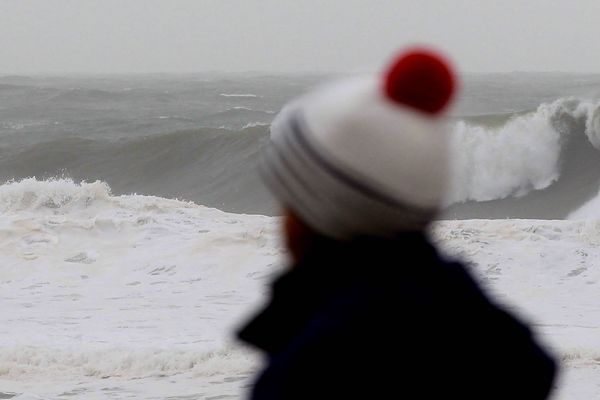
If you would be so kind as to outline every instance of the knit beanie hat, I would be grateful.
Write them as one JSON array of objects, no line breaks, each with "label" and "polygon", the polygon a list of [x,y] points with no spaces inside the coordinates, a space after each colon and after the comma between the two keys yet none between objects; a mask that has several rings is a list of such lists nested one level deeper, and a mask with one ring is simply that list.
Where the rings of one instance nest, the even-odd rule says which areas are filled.
[{"label": "knit beanie hat", "polygon": [[271,140],[266,149],[260,169],[267,186],[282,203],[316,232],[338,240],[347,240],[360,236],[392,237],[404,231],[422,230],[435,217],[441,206],[445,190],[448,172],[448,136],[441,118],[441,112],[450,101],[454,88],[454,77],[447,63],[439,56],[427,50],[414,50],[399,55],[383,75],[345,79],[318,89],[286,105],[271,124]]}]

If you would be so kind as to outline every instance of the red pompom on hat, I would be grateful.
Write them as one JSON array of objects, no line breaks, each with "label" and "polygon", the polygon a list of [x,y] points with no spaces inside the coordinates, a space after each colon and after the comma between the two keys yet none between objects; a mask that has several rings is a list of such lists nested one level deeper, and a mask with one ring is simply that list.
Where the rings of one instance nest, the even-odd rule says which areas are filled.
[{"label": "red pompom on hat", "polygon": [[448,104],[452,97],[455,85],[454,78],[448,63],[440,56],[430,51],[422,49],[416,49],[400,55],[387,71],[384,82],[386,95],[391,101],[410,106],[427,113],[436,114],[442,111]]},{"label": "red pompom on hat", "polygon": [[403,231],[423,229],[435,216],[442,205],[448,178],[448,135],[441,114],[451,101],[455,86],[454,76],[448,63],[432,51],[415,49],[399,55],[383,75],[349,78],[324,86],[290,103],[280,112],[271,125],[271,142],[266,151],[261,171],[266,184],[282,203],[316,231],[339,240],[347,240],[360,236],[392,237]]}]

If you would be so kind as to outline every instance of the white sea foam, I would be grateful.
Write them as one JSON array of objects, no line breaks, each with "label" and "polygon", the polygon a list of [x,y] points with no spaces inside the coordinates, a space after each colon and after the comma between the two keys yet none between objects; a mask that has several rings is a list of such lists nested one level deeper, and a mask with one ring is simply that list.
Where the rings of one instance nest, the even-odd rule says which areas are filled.
[{"label": "white sea foam", "polygon": [[[235,344],[230,335],[264,297],[267,282],[278,272],[283,259],[276,218],[230,214],[185,202],[145,196],[111,196],[109,187],[101,182],[77,184],[68,180],[41,181],[29,179],[0,186],[0,351],[0,392],[29,393],[25,397],[89,399],[110,393],[111,399],[230,396],[238,398],[259,364],[256,355]],[[536,330],[562,358],[565,370],[557,399],[584,399],[573,394],[584,393],[590,398],[597,398],[597,364],[600,333],[598,295],[600,254],[595,249],[600,246],[600,222],[589,221],[474,220],[437,222],[433,227],[433,236],[445,254],[469,260],[478,279],[501,301],[533,323]]]},{"label": "white sea foam", "polygon": [[70,179],[53,179],[45,181],[38,181],[35,177],[16,182],[10,182],[0,186],[0,213],[18,213],[24,211],[31,211],[52,210],[53,214],[61,213],[62,214],[69,213],[77,209],[81,210],[93,206],[106,205],[111,199],[109,186],[103,182],[86,183],[76,184]]},{"label": "white sea foam", "polygon": [[143,350],[133,350],[126,347],[92,351],[88,349],[52,349],[30,346],[6,348],[0,353],[0,378],[21,381],[43,378],[53,379],[66,375],[77,377],[99,378],[118,377],[124,379],[136,379],[171,376],[178,374],[188,373],[196,378],[247,374],[256,367],[256,359],[248,352],[229,344],[220,348],[206,352],[190,350],[150,348]]},{"label": "white sea foam", "polygon": [[244,129],[263,126],[267,126],[271,125],[269,123],[257,122],[251,122],[246,124],[242,127],[242,131]]},{"label": "white sea foam", "polygon": [[531,191],[546,188],[559,178],[561,150],[570,135],[584,133],[572,131],[580,125],[593,145],[600,150],[600,104],[569,98],[540,105],[537,110],[523,115],[515,116],[499,127],[481,126],[459,120],[454,127],[452,147],[453,170],[452,189],[447,200],[448,204],[470,200],[484,201],[524,195]]},{"label": "white sea foam", "polygon": [[22,130],[30,128],[39,128],[54,124],[56,125],[60,123],[56,122],[42,121],[9,121],[7,122],[0,122],[0,128],[8,129],[13,130]]},{"label": "white sea foam", "polygon": [[251,98],[255,98],[259,97],[258,95],[254,94],[234,93],[229,94],[227,93],[221,93],[220,96],[225,97],[232,97]]},{"label": "white sea foam", "polygon": [[[28,179],[0,186],[0,301],[4,305],[0,317],[0,391],[23,392],[41,384],[36,394],[48,393],[84,382],[92,392],[100,380],[162,380],[162,384],[175,381],[183,388],[190,389],[179,380],[196,380],[197,390],[219,394],[240,391],[239,380],[248,378],[256,362],[251,353],[233,345],[230,338],[235,328],[256,305],[268,277],[281,265],[281,250],[275,235],[276,220],[265,217],[234,215],[189,203],[149,196],[111,196],[109,187],[103,182],[77,184],[65,179],[46,181]],[[210,385],[219,375],[226,385]],[[89,398],[89,392],[83,391],[80,398]]]}]

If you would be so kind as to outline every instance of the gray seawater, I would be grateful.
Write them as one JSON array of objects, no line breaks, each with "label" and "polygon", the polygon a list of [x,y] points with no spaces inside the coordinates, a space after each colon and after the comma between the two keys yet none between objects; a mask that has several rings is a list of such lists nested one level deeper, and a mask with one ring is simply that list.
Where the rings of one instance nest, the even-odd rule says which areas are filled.
[{"label": "gray seawater", "polygon": [[[227,211],[273,215],[278,212],[277,206],[260,182],[255,167],[261,147],[268,138],[268,125],[286,102],[315,86],[335,77],[331,75],[198,74],[194,75],[75,76],[0,76],[0,182],[34,176],[41,179],[69,177],[77,181],[105,180],[116,194],[136,193],[188,200]],[[534,111],[541,104],[567,97],[596,99],[600,93],[600,75],[511,73],[486,75],[469,75],[464,78],[453,118],[492,129],[507,123],[511,119]],[[561,218],[572,208],[597,192],[600,180],[598,153],[583,136],[570,141],[561,155],[561,163],[566,172],[559,181],[547,189],[516,199],[503,199],[486,202],[471,201],[450,207],[447,218],[503,218],[508,217]],[[538,207],[539,201],[547,204],[569,191],[575,183],[579,190],[575,199],[560,200],[561,206]]]}]

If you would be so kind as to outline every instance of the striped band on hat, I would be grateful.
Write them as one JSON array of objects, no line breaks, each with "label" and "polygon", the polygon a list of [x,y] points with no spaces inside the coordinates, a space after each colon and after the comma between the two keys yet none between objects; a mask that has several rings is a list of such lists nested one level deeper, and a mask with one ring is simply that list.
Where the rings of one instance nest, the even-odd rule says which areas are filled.
[{"label": "striped band on hat", "polygon": [[262,177],[266,184],[285,206],[289,208],[317,232],[336,239],[345,240],[358,236],[392,237],[403,231],[421,230],[436,216],[437,208],[423,208],[409,204],[369,183],[368,178],[337,163],[325,147],[319,145],[305,120],[302,109],[293,107],[283,112],[284,116],[279,118],[285,122],[277,125],[276,130],[286,130],[275,135],[265,150],[260,169]]}]

